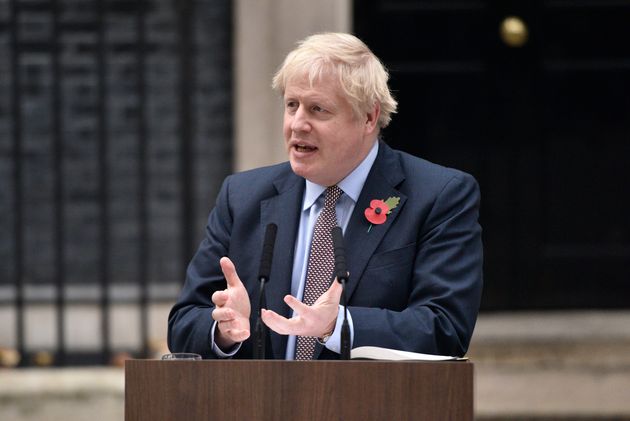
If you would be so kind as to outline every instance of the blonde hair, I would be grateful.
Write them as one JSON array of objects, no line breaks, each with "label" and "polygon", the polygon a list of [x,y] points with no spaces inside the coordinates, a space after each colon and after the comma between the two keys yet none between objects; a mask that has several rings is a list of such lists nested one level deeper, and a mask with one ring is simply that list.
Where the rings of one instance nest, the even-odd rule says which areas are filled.
[{"label": "blonde hair", "polygon": [[380,115],[378,121],[378,127],[383,128],[389,124],[392,114],[396,112],[397,102],[392,96],[387,83],[389,78],[388,72],[380,61],[362,41],[353,35],[342,33],[321,33],[310,36],[299,42],[296,48],[288,54],[283,63],[275,75],[272,84],[273,89],[283,94],[291,78],[307,75],[311,86],[325,72],[330,72],[338,77],[341,86],[358,118],[373,109],[375,103],[380,103]]}]

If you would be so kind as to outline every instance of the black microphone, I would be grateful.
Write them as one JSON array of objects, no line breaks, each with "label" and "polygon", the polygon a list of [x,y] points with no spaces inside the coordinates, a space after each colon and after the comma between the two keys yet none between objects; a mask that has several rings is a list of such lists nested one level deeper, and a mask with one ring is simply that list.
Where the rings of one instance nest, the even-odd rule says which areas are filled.
[{"label": "black microphone", "polygon": [[272,223],[267,225],[265,233],[258,276],[259,280],[263,280],[266,282],[269,278],[273,253],[277,230],[277,225]]},{"label": "black microphone", "polygon": [[332,234],[335,263],[335,267],[334,272],[337,279],[342,285],[342,304],[344,308],[344,314],[341,331],[341,347],[340,360],[350,360],[350,330],[347,318],[346,281],[349,279],[346,262],[345,249],[343,243],[343,236],[341,228],[337,226],[332,228]]},{"label": "black microphone", "polygon": [[262,323],[261,314],[261,309],[266,307],[266,303],[264,291],[265,284],[269,279],[277,230],[277,224],[272,223],[267,225],[264,238],[258,277],[260,283],[259,296],[259,301],[257,317],[255,328],[255,334],[253,356],[254,359],[265,359],[265,344],[267,333],[266,326]]},{"label": "black microphone", "polygon": [[347,281],[348,277],[344,244],[343,243],[343,238],[342,229],[338,226],[332,227],[332,234],[334,253],[335,264],[334,268],[334,272],[338,282],[342,283],[342,279]]}]

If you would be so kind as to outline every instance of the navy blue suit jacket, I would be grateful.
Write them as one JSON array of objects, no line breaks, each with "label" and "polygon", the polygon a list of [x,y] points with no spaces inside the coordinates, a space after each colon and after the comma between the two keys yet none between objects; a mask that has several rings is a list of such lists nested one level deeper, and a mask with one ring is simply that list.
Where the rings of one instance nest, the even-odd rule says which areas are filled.
[{"label": "navy blue suit jacket", "polygon": [[[382,142],[377,156],[344,234],[349,274],[347,296],[354,327],[353,347],[372,345],[417,352],[462,356],[467,350],[479,308],[482,286],[482,252],[481,229],[478,223],[479,189],[473,177],[460,171],[443,167],[392,149]],[[215,358],[209,342],[213,307],[212,292],[226,288],[226,284],[218,262],[223,255],[231,258],[249,294],[252,305],[252,329],[257,311],[258,283],[256,279],[265,227],[270,223],[277,223],[278,229],[270,278],[266,288],[268,308],[289,318],[290,310],[282,298],[290,293],[294,250],[305,183],[304,179],[294,174],[288,162],[228,176],[222,186],[215,207],[210,213],[205,236],[188,268],[185,285],[169,316],[168,344],[172,352],[196,352],[207,358]],[[363,213],[373,199],[385,199],[399,196],[400,202],[382,225],[370,226]],[[280,359],[285,357],[287,337],[271,332],[267,350],[268,357]],[[252,358],[251,338],[244,342],[235,358]],[[319,358],[335,358],[336,354],[318,348]]]}]

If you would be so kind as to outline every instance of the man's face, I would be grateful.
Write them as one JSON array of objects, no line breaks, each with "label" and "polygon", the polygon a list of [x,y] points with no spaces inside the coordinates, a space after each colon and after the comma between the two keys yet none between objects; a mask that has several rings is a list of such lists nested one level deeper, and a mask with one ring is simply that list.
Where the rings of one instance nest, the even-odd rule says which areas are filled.
[{"label": "man's face", "polygon": [[283,130],[287,151],[292,168],[295,173],[319,185],[328,186],[338,183],[360,164],[371,148],[376,138],[379,107],[375,106],[373,111],[357,118],[343,92],[336,77],[324,73],[311,87],[307,77],[291,79],[286,86],[284,96],[284,123]]}]

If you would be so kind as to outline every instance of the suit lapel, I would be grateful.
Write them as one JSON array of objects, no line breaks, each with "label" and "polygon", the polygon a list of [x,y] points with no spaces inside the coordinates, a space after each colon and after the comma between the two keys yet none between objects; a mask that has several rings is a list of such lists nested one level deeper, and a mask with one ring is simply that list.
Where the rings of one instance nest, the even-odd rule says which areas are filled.
[{"label": "suit lapel", "polygon": [[[284,303],[283,298],[286,294],[290,294],[295,242],[299,224],[299,220],[304,188],[304,180],[292,173],[287,177],[277,180],[274,184],[278,192],[278,195],[262,201],[260,206],[261,216],[261,229],[263,233],[266,226],[271,223],[275,223],[278,227],[270,276],[266,289],[267,307],[286,317],[290,316],[289,307]],[[270,337],[275,358],[283,359],[285,356],[287,337],[270,331]]]},{"label": "suit lapel", "polygon": [[[395,188],[404,180],[404,175],[399,161],[393,151],[385,144],[381,142],[378,155],[365,183],[347,227],[344,237],[349,275],[346,293],[349,301],[361,278],[368,262],[403,208],[405,204],[407,197]],[[390,197],[399,197],[400,201],[397,207],[393,209],[387,217],[386,222],[380,225],[373,225],[369,231],[370,224],[364,216],[365,209],[369,207],[371,201],[375,199],[385,200]]]}]

